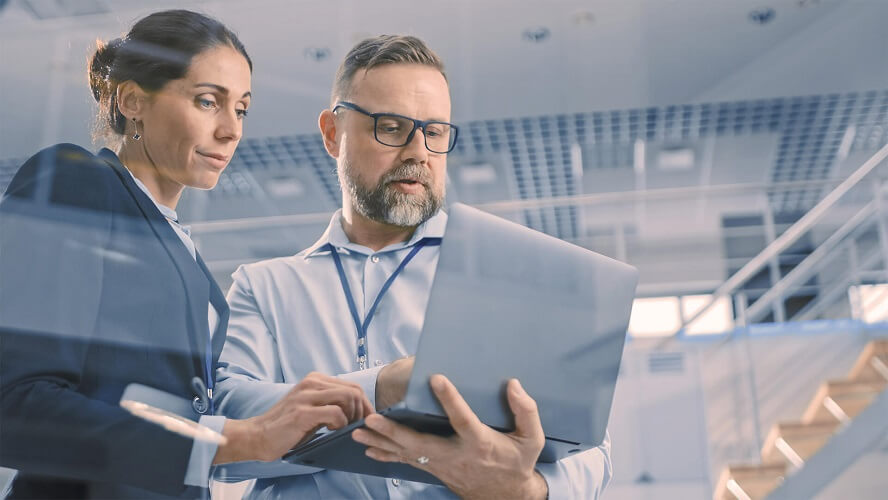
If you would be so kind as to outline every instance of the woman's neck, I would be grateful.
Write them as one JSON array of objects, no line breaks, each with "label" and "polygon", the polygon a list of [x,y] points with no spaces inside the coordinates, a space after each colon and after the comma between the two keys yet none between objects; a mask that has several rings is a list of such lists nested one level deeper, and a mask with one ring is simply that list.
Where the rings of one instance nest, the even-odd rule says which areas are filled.
[{"label": "woman's neck", "polygon": [[163,176],[160,170],[142,148],[138,148],[134,151],[124,145],[118,154],[119,159],[126,167],[148,190],[157,202],[171,209],[175,210],[184,188],[182,184]]}]

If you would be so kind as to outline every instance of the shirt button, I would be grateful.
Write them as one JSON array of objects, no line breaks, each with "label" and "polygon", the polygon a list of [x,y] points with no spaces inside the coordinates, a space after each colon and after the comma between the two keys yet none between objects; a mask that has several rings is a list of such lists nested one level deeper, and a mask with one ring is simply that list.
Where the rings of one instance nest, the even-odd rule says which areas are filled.
[{"label": "shirt button", "polygon": [[392,483],[395,487],[399,487],[401,483],[401,480],[399,479],[392,479]]},{"label": "shirt button", "polygon": [[383,365],[383,361],[378,359],[374,361],[376,366],[381,366]]},{"label": "shirt button", "polygon": [[380,260],[378,255],[375,255],[371,256],[371,261],[374,263],[378,263],[379,261]]}]

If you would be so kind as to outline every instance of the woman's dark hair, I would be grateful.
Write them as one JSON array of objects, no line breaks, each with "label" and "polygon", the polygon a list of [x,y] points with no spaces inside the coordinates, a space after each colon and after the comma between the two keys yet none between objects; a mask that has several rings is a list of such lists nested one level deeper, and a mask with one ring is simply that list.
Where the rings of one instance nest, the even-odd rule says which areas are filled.
[{"label": "woman's dark hair", "polygon": [[252,62],[243,45],[235,34],[222,23],[208,16],[187,10],[168,10],[150,14],[136,22],[126,36],[104,43],[99,40],[97,49],[90,59],[88,69],[89,82],[94,97],[99,104],[99,110],[96,133],[100,136],[111,132],[121,135],[125,133],[127,119],[120,113],[116,101],[117,85],[130,79],[147,91],[158,91],[170,81],[184,77],[194,57],[207,50],[224,45],[230,46],[243,55],[252,71]]}]

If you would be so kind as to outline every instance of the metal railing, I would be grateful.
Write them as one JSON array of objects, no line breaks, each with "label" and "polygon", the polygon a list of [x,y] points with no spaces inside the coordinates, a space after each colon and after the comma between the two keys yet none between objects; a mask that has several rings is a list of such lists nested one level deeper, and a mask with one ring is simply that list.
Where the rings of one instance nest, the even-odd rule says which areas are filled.
[{"label": "metal railing", "polygon": [[[748,281],[766,268],[783,252],[797,242],[821,220],[849,193],[874,171],[888,156],[888,145],[885,145],[794,224],[717,288],[709,301],[690,317],[684,319],[678,333],[710,310],[720,298],[732,296],[741,289]],[[879,208],[881,195],[881,182],[876,182],[875,199],[864,207],[822,244],[823,250],[817,249],[792,271],[752,304],[746,312],[745,322],[757,319],[766,313],[768,309],[781,302],[792,286],[800,281],[802,277],[809,276],[817,264],[857,227],[874,214],[881,217]],[[880,220],[879,227],[883,226]]]}]

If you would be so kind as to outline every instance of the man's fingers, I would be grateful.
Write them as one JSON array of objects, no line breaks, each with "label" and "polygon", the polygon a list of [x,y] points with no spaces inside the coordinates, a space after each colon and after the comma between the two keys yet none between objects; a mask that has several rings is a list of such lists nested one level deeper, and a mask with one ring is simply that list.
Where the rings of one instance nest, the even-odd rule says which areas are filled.
[{"label": "man's fingers", "polygon": [[317,389],[327,389],[337,387],[348,387],[363,392],[363,391],[360,385],[354,382],[317,372],[310,372],[301,380],[299,385],[301,385],[306,388]]},{"label": "man's fingers", "polygon": [[540,443],[545,439],[536,403],[523,388],[517,379],[510,379],[507,385],[507,397],[511,410],[515,417],[516,430],[514,432],[515,435],[523,438],[527,438]]},{"label": "man's fingers", "polygon": [[353,431],[352,436],[355,441],[368,446],[394,453],[401,451],[402,447],[387,437],[368,428],[361,428]]},{"label": "man's fingers", "polygon": [[[336,391],[345,391],[349,392],[353,395],[352,400],[348,404],[348,408],[343,406],[349,421],[359,420],[374,412],[374,408],[361,386],[357,383],[330,376],[317,372],[310,372],[300,383],[298,389],[305,391],[314,391],[323,392],[332,391],[336,394],[342,394]],[[330,400],[322,401],[323,404],[338,404],[338,401]]]},{"label": "man's fingers", "polygon": [[302,410],[302,417],[307,419],[312,424],[311,428],[318,426],[325,426],[330,429],[338,429],[348,425],[348,421],[341,407],[334,405],[327,405],[323,406],[316,406],[308,407]]},{"label": "man's fingers", "polygon": [[366,394],[361,389],[361,399],[360,403],[362,410],[362,414],[359,418],[365,418],[371,414],[375,413],[375,409],[373,405],[370,401]]},{"label": "man's fingers", "polygon": [[301,386],[306,389],[320,389],[327,388],[332,385],[342,382],[334,377],[317,372],[310,372],[299,382],[298,386]]},{"label": "man's fingers", "polygon": [[412,450],[428,450],[432,448],[443,446],[444,439],[433,435],[420,433],[412,429],[380,415],[376,414],[369,416],[364,420],[367,428],[379,434],[393,442],[408,453]]},{"label": "man's fingers", "polygon": [[340,386],[334,388],[319,390],[303,390],[301,393],[301,402],[313,406],[335,405],[341,408],[348,421],[353,421],[364,417],[362,414],[363,408],[362,395],[352,388]]},{"label": "man's fingers", "polygon": [[436,396],[440,402],[448,417],[451,425],[459,436],[477,436],[484,430],[484,425],[477,417],[459,393],[453,384],[445,377],[439,373],[431,376],[430,384]]},{"label": "man's fingers", "polygon": [[377,448],[373,448],[371,447],[366,449],[365,454],[370,458],[378,461],[385,462],[402,462],[400,455],[384,450]]}]

